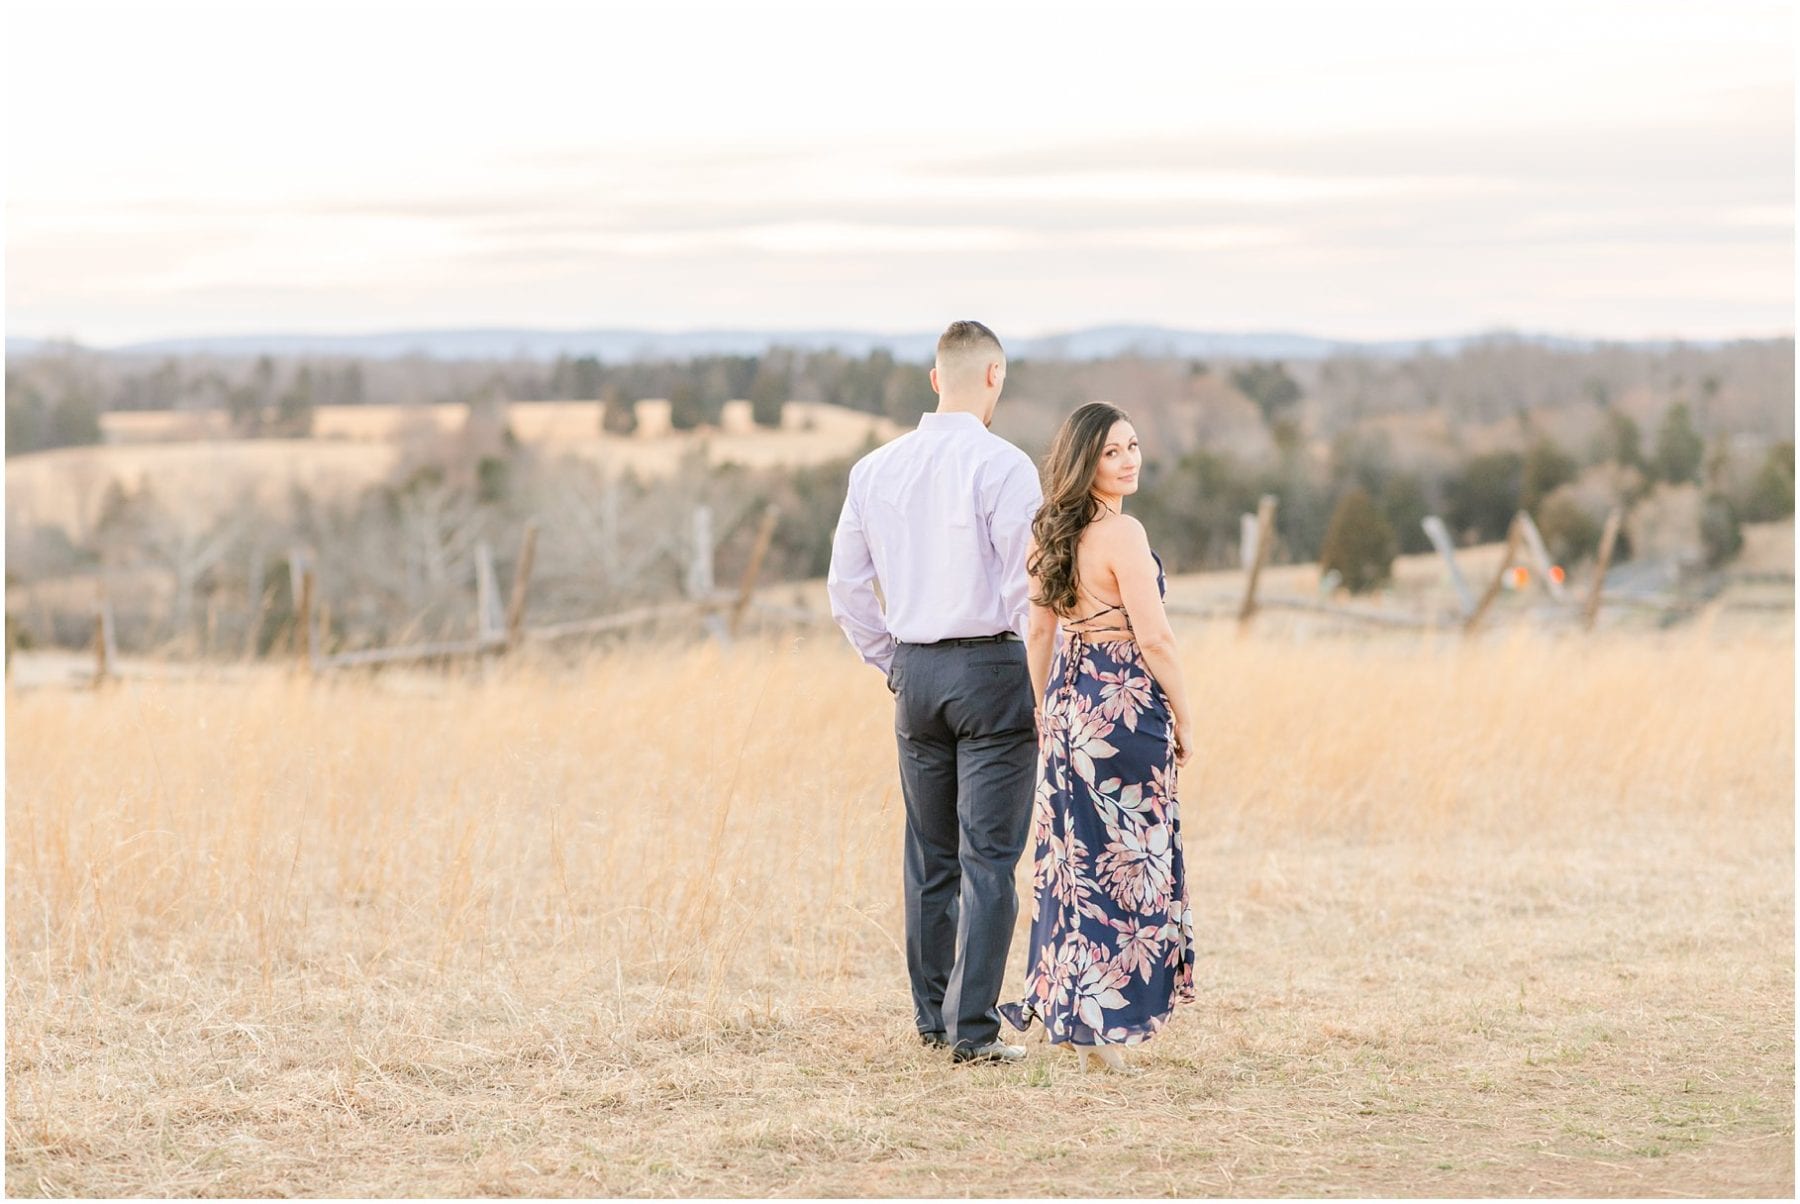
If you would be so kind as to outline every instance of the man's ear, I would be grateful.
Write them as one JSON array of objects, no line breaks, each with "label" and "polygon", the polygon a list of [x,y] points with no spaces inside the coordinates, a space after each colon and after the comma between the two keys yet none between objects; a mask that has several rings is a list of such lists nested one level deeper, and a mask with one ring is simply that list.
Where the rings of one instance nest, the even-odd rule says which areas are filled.
[{"label": "man's ear", "polygon": [[1004,366],[999,363],[989,363],[987,371],[987,386],[991,388],[999,385],[1004,373]]},{"label": "man's ear", "polygon": [[941,396],[941,391],[937,369],[935,366],[930,370],[929,377],[931,386],[934,393]]}]

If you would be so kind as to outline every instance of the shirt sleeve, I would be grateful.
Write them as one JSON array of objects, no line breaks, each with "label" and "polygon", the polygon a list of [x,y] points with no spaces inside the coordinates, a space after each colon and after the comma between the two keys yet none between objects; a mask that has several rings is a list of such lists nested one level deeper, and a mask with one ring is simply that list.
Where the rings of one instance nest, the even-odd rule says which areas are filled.
[{"label": "shirt sleeve", "polygon": [[893,659],[895,642],[887,627],[874,589],[875,569],[862,518],[856,481],[852,479],[834,536],[827,585],[831,614],[864,661],[887,673]]},{"label": "shirt sleeve", "polygon": [[1029,618],[1029,582],[1026,565],[1033,520],[1043,501],[1036,466],[1022,453],[1013,458],[1000,480],[989,516],[990,538],[1001,567],[1001,596],[1010,626],[1023,640],[1026,636]]}]

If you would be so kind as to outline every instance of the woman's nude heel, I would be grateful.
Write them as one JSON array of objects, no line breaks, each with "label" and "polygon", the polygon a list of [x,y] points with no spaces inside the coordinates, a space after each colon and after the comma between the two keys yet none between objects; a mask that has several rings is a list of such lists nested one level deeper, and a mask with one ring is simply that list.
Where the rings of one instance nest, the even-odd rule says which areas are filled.
[{"label": "woman's nude heel", "polygon": [[1096,1064],[1097,1068],[1107,1073],[1128,1077],[1137,1077],[1144,1073],[1142,1069],[1128,1064],[1121,1049],[1111,1046],[1098,1046],[1087,1049],[1083,1061],[1084,1070],[1087,1065],[1087,1060],[1091,1057]]},{"label": "woman's nude heel", "polygon": [[1085,1049],[1068,1042],[1057,1042],[1052,1044],[1053,1048],[1075,1054],[1078,1070],[1085,1074],[1087,1070],[1087,1055]]},{"label": "woman's nude heel", "polygon": [[1078,1069],[1084,1074],[1092,1071],[1108,1073],[1128,1077],[1135,1077],[1144,1074],[1143,1069],[1126,1064],[1122,1050],[1113,1046],[1077,1046],[1068,1042],[1053,1043],[1053,1048],[1073,1052],[1076,1056]]}]

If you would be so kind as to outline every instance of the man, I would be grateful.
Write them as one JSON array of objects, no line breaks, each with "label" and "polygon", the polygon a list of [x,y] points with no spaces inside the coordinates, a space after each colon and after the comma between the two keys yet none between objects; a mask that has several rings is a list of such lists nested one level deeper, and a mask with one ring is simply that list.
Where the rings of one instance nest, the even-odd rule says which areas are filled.
[{"label": "man", "polygon": [[[1025,1050],[1000,1042],[996,1005],[1017,911],[1014,872],[1028,832],[1036,749],[1034,710],[1024,644],[1029,590],[1025,566],[1032,519],[1042,499],[1037,471],[1027,455],[988,430],[1006,375],[1005,353],[993,332],[979,322],[957,321],[940,337],[931,381],[940,403],[916,428],[856,462],[834,540],[828,583],[832,614],[866,662],[883,671],[895,699],[895,726],[907,820],[904,863],[906,952],[917,1026],[925,1044],[950,1048],[957,1061],[1021,1061]],[[876,602],[875,581],[879,580],[885,610]]]}]

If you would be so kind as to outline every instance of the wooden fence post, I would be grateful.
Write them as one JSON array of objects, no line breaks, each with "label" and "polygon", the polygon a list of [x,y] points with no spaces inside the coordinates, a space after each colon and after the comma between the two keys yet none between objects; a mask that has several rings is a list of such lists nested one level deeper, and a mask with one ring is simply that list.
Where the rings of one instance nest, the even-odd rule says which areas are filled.
[{"label": "wooden fence post", "polygon": [[1465,621],[1464,628],[1465,634],[1473,632],[1502,588],[1505,576],[1515,559],[1522,536],[1521,514],[1516,514],[1509,525],[1507,538],[1501,562],[1485,592]]},{"label": "wooden fence post", "polygon": [[528,586],[534,562],[538,530],[538,524],[534,521],[527,523],[523,531],[519,557],[516,564],[505,619],[505,642],[508,649],[517,648],[521,638],[526,607]]},{"label": "wooden fence post", "polygon": [[1553,565],[1539,530],[1528,512],[1521,510],[1516,518],[1520,523],[1526,549],[1546,590],[1557,603],[1566,602],[1566,596],[1562,584],[1556,580],[1552,573]]},{"label": "wooden fence post", "polygon": [[1425,517],[1422,521],[1422,527],[1438,553],[1445,563],[1452,587],[1457,596],[1465,619],[1474,610],[1476,601],[1456,561],[1454,543],[1446,525],[1440,517],[1434,514]]},{"label": "wooden fence post", "polygon": [[1605,522],[1594,575],[1583,610],[1583,631],[1591,631],[1596,621],[1602,598],[1605,579],[1622,523],[1623,513],[1621,508],[1616,506],[1610,510]]},{"label": "wooden fence post", "polygon": [[1263,495],[1260,500],[1256,520],[1257,531],[1254,557],[1249,567],[1245,593],[1237,615],[1241,631],[1256,611],[1256,593],[1261,570],[1266,560],[1273,538],[1274,519],[1278,502],[1274,495]]},{"label": "wooden fence post", "polygon": [[497,578],[492,548],[487,540],[477,541],[475,552],[477,599],[477,636],[481,639],[500,639],[505,633],[505,618],[501,611],[498,593]]},{"label": "wooden fence post", "polygon": [[300,577],[300,591],[296,610],[295,645],[297,662],[303,672],[309,672],[314,668],[315,654],[312,614],[315,584],[314,571],[309,567],[302,570]]},{"label": "wooden fence post", "polygon": [[687,582],[688,595],[695,600],[703,600],[709,597],[715,590],[712,510],[708,505],[697,506],[693,514],[691,557]]},{"label": "wooden fence post", "polygon": [[253,544],[247,572],[245,600],[248,609],[254,613],[262,603],[264,595],[264,579],[266,575],[264,547],[260,541]]},{"label": "wooden fence post", "polygon": [[117,675],[119,663],[113,612],[103,576],[97,584],[95,603],[94,641],[95,663],[94,684],[98,685]]},{"label": "wooden fence post", "polygon": [[288,560],[290,580],[290,603],[297,607],[301,592],[303,574],[308,564],[309,559],[305,548],[296,545],[290,549]]},{"label": "wooden fence post", "polygon": [[102,599],[97,603],[94,618],[94,642],[95,662],[94,683],[97,687],[108,679],[109,669],[106,626],[106,602]]},{"label": "wooden fence post", "polygon": [[259,649],[261,631],[264,620],[273,602],[276,586],[272,585],[263,590],[257,604],[252,611],[244,648],[243,657],[246,661],[254,659]]},{"label": "wooden fence post", "polygon": [[777,508],[771,503],[764,512],[747,566],[729,620],[729,634],[735,637],[755,587],[763,561],[771,544],[778,517]]},{"label": "wooden fence post", "polygon": [[600,508],[601,562],[609,584],[617,585],[623,575],[621,567],[620,531],[621,525],[620,508],[621,490],[615,477],[608,476],[602,492]]}]

